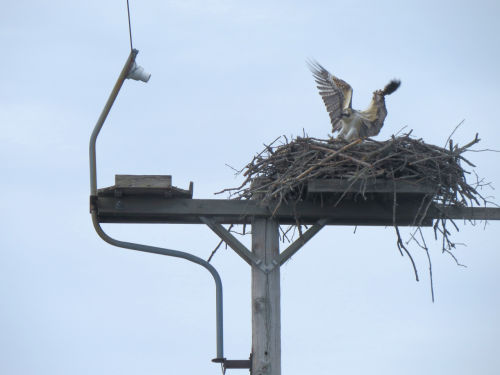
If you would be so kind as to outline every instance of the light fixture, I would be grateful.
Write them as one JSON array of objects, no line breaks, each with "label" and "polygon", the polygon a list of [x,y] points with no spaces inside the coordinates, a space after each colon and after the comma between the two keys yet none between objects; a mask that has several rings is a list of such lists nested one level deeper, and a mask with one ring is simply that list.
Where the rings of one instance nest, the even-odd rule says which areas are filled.
[{"label": "light fixture", "polygon": [[135,60],[134,62],[130,69],[128,73],[127,78],[133,79],[139,81],[139,80],[147,83],[151,76],[151,74],[145,71],[144,68],[136,64]]}]

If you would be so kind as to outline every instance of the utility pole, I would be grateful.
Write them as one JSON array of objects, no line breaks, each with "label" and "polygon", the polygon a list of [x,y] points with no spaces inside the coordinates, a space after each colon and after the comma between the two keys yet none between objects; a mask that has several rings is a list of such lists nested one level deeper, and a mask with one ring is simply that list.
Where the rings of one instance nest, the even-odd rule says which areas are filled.
[{"label": "utility pole", "polygon": [[[433,188],[400,182],[379,181],[371,184],[363,184],[365,193],[379,193],[379,199],[362,201],[346,200],[334,205],[308,201],[291,204],[284,202],[277,208],[272,204],[264,204],[259,199],[239,200],[192,199],[193,193],[192,183],[187,191],[171,185],[171,176],[116,175],[114,186],[102,189],[97,189],[96,141],[100,131],[125,79],[130,78],[147,82],[150,76],[134,63],[138,50],[132,49],[91,135],[89,151],[90,161],[90,210],[94,227],[98,235],[111,245],[127,249],[181,258],[202,266],[212,274],[216,285],[216,357],[212,361],[223,365],[223,369],[250,369],[252,375],[281,375],[280,271],[280,267],[326,225],[414,226],[424,195],[436,193]],[[205,224],[213,231],[246,262],[252,267],[252,347],[251,360],[229,360],[224,357],[223,342],[222,283],[216,269],[206,261],[187,252],[138,244],[117,240],[107,235],[101,227],[100,223],[132,223]],[[432,226],[434,219],[500,220],[500,208],[444,206],[434,204],[426,209],[425,214],[419,221],[419,226]],[[323,180],[308,180],[307,192],[319,194],[343,194],[349,191],[358,192],[351,182],[343,180]],[[301,225],[312,225],[309,229],[280,253],[279,248],[279,225],[297,225],[299,217]],[[221,224],[251,224],[252,228],[252,250],[248,249]],[[392,199],[398,193],[398,214],[396,218]]]},{"label": "utility pole", "polygon": [[280,312],[280,267],[274,267],[278,264],[279,252],[279,238],[278,233],[279,227],[277,221],[269,218],[254,218],[252,224],[252,251],[262,268],[252,264],[252,371],[252,375],[281,375],[281,335]]},{"label": "utility pole", "polygon": [[[93,222],[98,233],[106,242],[119,247],[185,258],[201,265],[215,273],[206,262],[186,253],[117,241],[108,237],[100,227],[100,223],[148,223],[205,224],[221,238],[251,267],[252,281],[252,343],[251,360],[229,360],[224,357],[222,343],[222,305],[218,303],[217,334],[217,357],[212,361],[222,363],[224,369],[251,369],[251,375],[281,375],[280,271],[280,267],[326,225],[360,225],[383,226],[394,225],[392,206],[382,201],[346,201],[337,206],[322,205],[312,202],[302,202],[296,205],[282,204],[272,216],[273,206],[267,206],[256,200],[216,200],[192,199],[192,187],[188,190],[163,186],[171,180],[161,176],[135,176],[133,185],[117,177],[115,186],[98,190],[90,199]],[[433,226],[433,220],[444,216],[450,219],[486,220],[500,220],[500,208],[443,207],[437,205],[430,207],[420,226]],[[296,224],[297,216],[303,225],[310,225],[309,229],[285,249],[279,252],[279,225]],[[399,214],[396,219],[397,225],[412,225],[421,200],[400,198],[398,204]],[[252,248],[248,249],[222,225],[231,224],[252,224]]]},{"label": "utility pole", "polygon": [[[91,195],[91,212],[96,230],[105,241],[115,246],[184,258],[204,266],[215,274],[212,266],[190,254],[117,241],[109,238],[100,227],[100,223],[130,223],[205,224],[215,233],[251,267],[252,281],[251,293],[252,305],[252,341],[251,360],[229,360],[224,357],[222,343],[222,293],[218,291],[217,318],[217,357],[212,361],[222,363],[224,369],[250,369],[252,375],[281,375],[280,271],[280,267],[324,227],[328,225],[356,225],[387,226],[394,225],[393,207],[382,199],[357,202],[346,201],[336,207],[307,201],[294,205],[282,204],[272,216],[273,206],[268,206],[257,200],[236,200],[192,199],[192,185],[189,191],[169,186],[171,179],[166,176],[133,176],[133,184],[118,177],[114,186],[97,190],[97,195]],[[443,207],[436,205],[429,208],[426,217],[421,221],[420,226],[433,226],[433,220],[444,216],[450,219],[489,220],[500,220],[500,208]],[[400,191],[396,224],[402,226],[414,225],[415,216],[419,209],[421,199],[400,197],[405,193]],[[279,252],[279,225],[295,225],[299,216],[301,224],[311,226],[285,249]],[[252,245],[250,250],[229,232],[222,224],[252,224]],[[327,192],[328,186],[322,186]]]}]

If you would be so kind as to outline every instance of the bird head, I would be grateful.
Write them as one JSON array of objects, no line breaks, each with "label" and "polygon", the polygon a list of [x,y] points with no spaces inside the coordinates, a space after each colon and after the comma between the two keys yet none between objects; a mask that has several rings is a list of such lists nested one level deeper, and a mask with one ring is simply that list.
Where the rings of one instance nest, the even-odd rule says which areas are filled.
[{"label": "bird head", "polygon": [[352,109],[348,107],[349,108],[344,108],[342,112],[342,117],[347,117],[351,115],[352,113]]}]

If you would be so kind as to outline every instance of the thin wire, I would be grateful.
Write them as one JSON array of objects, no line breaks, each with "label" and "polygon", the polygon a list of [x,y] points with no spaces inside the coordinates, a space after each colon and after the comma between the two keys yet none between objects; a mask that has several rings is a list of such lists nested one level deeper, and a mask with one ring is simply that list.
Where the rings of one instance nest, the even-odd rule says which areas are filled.
[{"label": "thin wire", "polygon": [[129,31],[130,45],[132,51],[133,49],[132,37],[131,22],[130,11],[129,4],[129,0],[127,0],[127,7],[128,19]]}]

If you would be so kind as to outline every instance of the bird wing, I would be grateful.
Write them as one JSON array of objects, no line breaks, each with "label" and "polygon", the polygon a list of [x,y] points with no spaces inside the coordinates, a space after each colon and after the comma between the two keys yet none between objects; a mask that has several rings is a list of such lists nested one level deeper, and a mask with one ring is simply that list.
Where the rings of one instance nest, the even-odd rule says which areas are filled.
[{"label": "bird wing", "polygon": [[372,101],[367,109],[359,112],[359,113],[363,119],[363,125],[360,132],[360,136],[365,137],[369,137],[377,135],[380,131],[384,123],[384,121],[387,115],[387,110],[385,104],[385,100],[383,95],[381,95],[380,91],[376,91],[373,95]]},{"label": "bird wing", "polygon": [[385,96],[391,94],[398,89],[401,83],[399,80],[391,80],[385,87],[383,90],[378,90],[373,93],[372,101],[367,109],[359,112],[359,113],[363,119],[363,125],[359,136],[366,137],[375,136],[379,133],[384,123],[384,121],[387,115],[387,111],[385,103]]},{"label": "bird wing", "polygon": [[351,108],[353,91],[350,85],[344,81],[336,77],[330,73],[316,61],[309,61],[308,65],[318,85],[319,93],[323,100],[330,117],[333,129],[332,131],[339,130],[337,126],[342,116],[343,110]]}]

